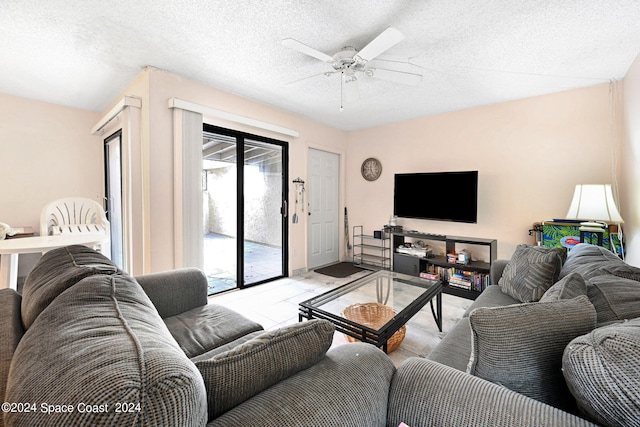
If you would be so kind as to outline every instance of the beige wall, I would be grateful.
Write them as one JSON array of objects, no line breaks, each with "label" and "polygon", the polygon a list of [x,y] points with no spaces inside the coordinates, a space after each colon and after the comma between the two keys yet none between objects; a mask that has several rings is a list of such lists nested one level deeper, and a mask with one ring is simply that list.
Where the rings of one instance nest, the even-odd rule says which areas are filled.
[{"label": "beige wall", "polygon": [[0,199],[0,221],[17,226],[31,226],[38,231],[41,208],[47,203],[57,198],[72,196],[87,197],[101,202],[104,194],[103,174],[95,172],[103,169],[103,159],[101,139],[90,134],[90,130],[98,117],[96,113],[8,95],[0,94],[0,181],[2,185],[2,195]]},{"label": "beige wall", "polygon": [[[367,233],[387,223],[392,211],[394,173],[467,170],[479,170],[478,224],[468,224],[423,220],[400,219],[399,224],[406,228],[441,234],[490,238],[498,239],[498,257],[509,258],[518,243],[533,242],[528,233],[535,221],[564,217],[568,209],[575,185],[579,183],[612,183],[611,157],[613,145],[610,129],[609,86],[601,85],[593,87],[412,120],[350,133],[348,138],[347,163],[347,202],[351,224],[363,224]],[[384,166],[382,175],[376,182],[367,182],[360,176],[360,164],[367,157],[378,157]],[[429,192],[424,189],[416,189],[416,203],[429,203]],[[452,189],[449,203],[456,203],[455,189]]]},{"label": "beige wall", "polygon": [[[87,197],[101,202],[104,194],[102,140],[90,134],[90,130],[97,120],[96,113],[4,94],[0,94],[0,181],[2,188],[0,199],[0,221],[16,227],[27,226],[39,232],[40,213],[46,203],[61,197]],[[25,261],[31,257],[21,257],[19,276],[25,276]]]},{"label": "beige wall", "polygon": [[[135,81],[148,81],[148,85],[136,84],[127,88],[121,95],[134,95],[143,98],[142,114],[143,118],[142,144],[147,147],[146,153],[148,172],[148,199],[145,214],[149,216],[148,242],[150,265],[147,271],[160,271],[174,268],[173,166],[173,112],[167,105],[169,99],[176,98],[299,131],[299,139],[222,120],[206,120],[212,124],[244,131],[289,142],[290,165],[289,170],[290,181],[299,176],[306,181],[307,153],[309,147],[322,149],[340,154],[344,160],[346,137],[344,133],[296,115],[189,80],[162,70],[147,67]],[[289,273],[306,267],[306,220],[302,219],[298,224],[292,224],[289,220]],[[290,183],[289,199],[295,201],[294,186]],[[290,217],[295,207],[290,203]],[[344,187],[341,191],[344,196]]]},{"label": "beige wall", "polygon": [[[234,123],[217,120],[214,124],[290,141],[290,181],[297,177],[306,180],[308,147],[334,152],[341,156],[341,210],[346,205],[349,209],[351,225],[363,224],[368,232],[385,224],[392,212],[393,174],[403,172],[461,170],[480,170],[478,224],[464,224],[419,220],[401,220],[404,227],[436,233],[497,238],[500,258],[509,257],[517,244],[531,241],[528,231],[534,221],[565,216],[576,183],[612,182],[612,142],[609,87],[605,85],[435,116],[349,133],[330,128],[299,116],[162,71],[150,68],[143,71],[111,104],[126,94],[142,98],[142,134],[140,145],[134,148],[141,154],[136,167],[136,204],[134,215],[139,218],[136,239],[140,240],[146,262],[144,272],[167,270],[174,267],[173,230],[173,139],[172,113],[166,101],[173,97],[297,130],[301,137],[292,138]],[[103,114],[64,107],[0,94],[0,180],[6,184],[0,203],[0,220],[11,224],[38,227],[40,208],[49,200],[71,194],[99,199],[103,194],[101,137],[90,135],[90,129]],[[628,256],[638,264],[640,239],[635,238],[638,221],[638,176],[635,171],[640,149],[640,122],[632,119],[640,113],[640,64],[636,61],[625,81],[626,144],[622,149],[621,205],[628,245]],[[306,219],[302,215],[299,224],[289,224],[290,273],[306,268]],[[367,182],[359,176],[361,162],[372,155],[383,162],[383,175],[377,182]],[[290,182],[290,200],[295,200],[294,187]],[[429,194],[418,194],[424,201]]]},{"label": "beige wall", "polygon": [[627,255],[625,261],[636,266],[640,266],[640,132],[640,56],[638,56],[626,74],[624,81],[624,97],[625,137],[621,152],[622,156],[621,166],[622,174],[620,187],[621,199],[621,215],[625,221],[624,228]]}]

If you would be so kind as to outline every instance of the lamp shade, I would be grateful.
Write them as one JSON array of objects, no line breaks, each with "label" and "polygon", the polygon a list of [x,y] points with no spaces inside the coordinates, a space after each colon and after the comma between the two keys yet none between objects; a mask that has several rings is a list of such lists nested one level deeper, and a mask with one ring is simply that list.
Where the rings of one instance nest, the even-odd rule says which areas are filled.
[{"label": "lamp shade", "polygon": [[575,187],[574,195],[566,217],[567,219],[571,219],[591,221],[602,221],[610,223],[622,223],[624,222],[616,206],[613,196],[611,186],[607,184],[588,185],[580,184]]}]

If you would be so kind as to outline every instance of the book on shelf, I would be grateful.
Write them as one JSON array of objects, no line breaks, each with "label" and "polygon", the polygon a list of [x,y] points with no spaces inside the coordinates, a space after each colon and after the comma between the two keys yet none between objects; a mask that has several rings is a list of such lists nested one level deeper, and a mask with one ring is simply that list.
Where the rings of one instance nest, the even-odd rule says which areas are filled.
[{"label": "book on shelf", "polygon": [[420,275],[421,278],[432,280],[438,280],[440,279],[440,275],[436,273],[432,272],[421,272]]},{"label": "book on shelf", "polygon": [[471,282],[464,280],[455,278],[451,278],[448,283],[449,286],[460,288],[468,290],[471,290],[472,288]]},{"label": "book on shelf", "polygon": [[490,283],[490,275],[487,273],[483,273],[472,271],[458,269],[454,267],[445,267],[430,265],[425,273],[435,275],[442,281],[450,286],[477,292],[482,292]]}]

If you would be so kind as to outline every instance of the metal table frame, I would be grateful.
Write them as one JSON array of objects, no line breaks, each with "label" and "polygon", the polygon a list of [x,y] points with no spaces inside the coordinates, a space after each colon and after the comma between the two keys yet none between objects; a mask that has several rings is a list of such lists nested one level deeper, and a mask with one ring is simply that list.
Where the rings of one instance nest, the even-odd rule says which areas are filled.
[{"label": "metal table frame", "polygon": [[[404,325],[429,302],[434,319],[440,332],[442,332],[442,284],[440,280],[435,281],[397,273],[381,270],[305,301],[299,304],[299,321],[315,319],[326,319],[335,325],[336,330],[364,342],[370,343],[382,348],[385,353],[387,352],[387,340]],[[419,287],[422,280],[425,284],[425,291],[378,330],[367,327],[318,307],[327,302],[332,301],[367,284],[372,281],[383,277],[387,279],[391,274],[395,279],[408,284]],[[388,298],[388,291],[385,299],[383,291],[378,284],[378,302],[385,303]],[[435,308],[433,302],[434,296],[436,300]]]}]

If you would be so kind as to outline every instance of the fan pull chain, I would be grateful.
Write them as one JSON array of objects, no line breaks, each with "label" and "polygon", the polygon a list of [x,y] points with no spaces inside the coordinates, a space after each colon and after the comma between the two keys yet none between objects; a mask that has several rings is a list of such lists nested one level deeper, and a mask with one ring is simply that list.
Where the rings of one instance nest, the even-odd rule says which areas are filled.
[{"label": "fan pull chain", "polygon": [[340,80],[341,78],[340,93],[340,106],[339,111],[341,112],[344,110],[343,105],[343,95],[344,77],[344,71],[341,72]]}]

